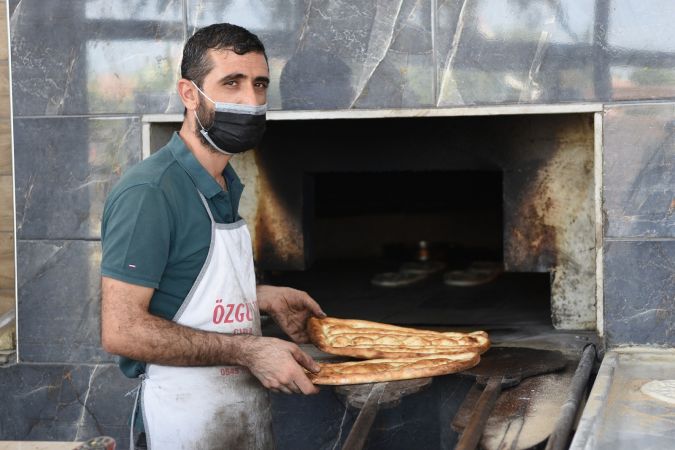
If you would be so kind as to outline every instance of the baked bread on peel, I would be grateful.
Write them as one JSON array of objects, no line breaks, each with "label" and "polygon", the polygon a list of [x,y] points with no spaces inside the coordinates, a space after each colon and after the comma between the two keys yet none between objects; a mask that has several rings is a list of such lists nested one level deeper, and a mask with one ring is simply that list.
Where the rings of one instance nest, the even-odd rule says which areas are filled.
[{"label": "baked bread on peel", "polygon": [[459,372],[474,367],[480,360],[479,354],[474,352],[465,352],[446,355],[435,355],[411,358],[377,359],[336,363],[319,363],[321,370],[317,373],[307,373],[308,377],[314,384],[331,385],[342,385],[381,382],[412,379],[436,376]]},{"label": "baked bread on peel", "polygon": [[481,354],[489,348],[490,344],[487,333],[480,331],[471,333],[439,332],[420,330],[361,320],[311,317],[308,321],[307,328],[311,340],[318,348],[327,353],[364,359],[366,360],[335,363],[319,363],[320,369],[318,373],[306,372],[313,384],[339,385],[383,382],[437,376],[459,372],[473,367],[479,363]]},{"label": "baked bread on peel", "polygon": [[374,322],[353,319],[319,318],[313,317],[308,320],[308,333],[312,342],[321,350],[327,353],[363,359],[384,358],[408,358],[434,355],[473,352],[480,354],[484,353],[490,346],[488,335],[483,330],[470,333],[440,332],[413,329]]}]

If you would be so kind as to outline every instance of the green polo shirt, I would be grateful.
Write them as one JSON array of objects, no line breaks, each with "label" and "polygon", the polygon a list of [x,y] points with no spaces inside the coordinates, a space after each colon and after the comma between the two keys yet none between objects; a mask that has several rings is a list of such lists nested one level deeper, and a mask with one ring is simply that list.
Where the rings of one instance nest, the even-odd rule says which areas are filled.
[{"label": "green polo shirt", "polygon": [[[223,172],[228,188],[227,192],[211,177],[185,145],[176,132],[167,145],[126,172],[109,194],[104,207],[101,232],[102,253],[101,272],[103,276],[155,289],[149,308],[152,314],[171,320],[180,307],[195,281],[207,257],[211,235],[211,222],[197,191],[204,195],[216,221],[220,223],[232,223],[239,220],[238,208],[243,186],[229,163]],[[144,372],[144,364],[121,357],[120,366],[126,376],[136,377]]]}]

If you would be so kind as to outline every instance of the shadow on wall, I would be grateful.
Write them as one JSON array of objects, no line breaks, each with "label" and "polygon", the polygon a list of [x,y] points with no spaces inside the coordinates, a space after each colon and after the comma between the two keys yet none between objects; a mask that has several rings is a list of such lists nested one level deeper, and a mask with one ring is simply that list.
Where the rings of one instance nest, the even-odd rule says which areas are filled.
[{"label": "shadow on wall", "polygon": [[345,109],[349,107],[355,94],[351,84],[351,68],[343,61],[332,53],[319,49],[299,49],[288,61],[282,71],[280,78],[280,90],[283,110],[314,109]]}]

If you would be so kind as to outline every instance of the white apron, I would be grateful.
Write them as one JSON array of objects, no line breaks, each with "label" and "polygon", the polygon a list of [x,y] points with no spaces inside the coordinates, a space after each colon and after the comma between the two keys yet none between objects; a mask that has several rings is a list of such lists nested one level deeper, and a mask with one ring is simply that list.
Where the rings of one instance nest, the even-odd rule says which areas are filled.
[{"label": "white apron", "polygon": [[[271,418],[271,407],[267,391],[247,368],[238,366],[198,367],[177,367],[148,364],[141,391],[141,405],[149,449],[167,450],[180,449],[274,449]],[[204,196],[199,194],[212,223],[211,243],[206,261],[188,295],[173,320],[179,324],[201,330],[233,334],[246,334],[261,335],[260,318],[256,297],[256,287],[250,234],[244,220],[231,224],[216,224]]]}]

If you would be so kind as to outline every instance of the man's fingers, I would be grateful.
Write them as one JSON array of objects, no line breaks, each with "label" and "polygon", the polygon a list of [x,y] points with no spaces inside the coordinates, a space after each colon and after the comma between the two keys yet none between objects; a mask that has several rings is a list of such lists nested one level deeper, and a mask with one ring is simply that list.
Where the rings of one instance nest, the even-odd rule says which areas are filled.
[{"label": "man's fingers", "polygon": [[282,385],[277,389],[280,391],[286,394],[290,394],[289,395],[293,393],[293,391],[287,387],[283,385]]},{"label": "man's fingers", "polygon": [[308,355],[298,347],[296,346],[292,352],[293,356],[298,363],[306,369],[315,373],[319,371],[320,369],[319,365]]},{"label": "man's fingers", "polygon": [[303,291],[298,291],[301,292],[302,300],[306,307],[311,311],[313,315],[322,318],[327,316],[320,306],[310,295]]},{"label": "man's fingers", "polygon": [[302,373],[292,382],[298,389],[300,393],[307,395],[317,394],[319,392],[319,388],[312,383],[304,373]]},{"label": "man's fingers", "polygon": [[308,335],[305,333],[298,333],[293,337],[295,342],[299,344],[301,344],[310,343],[310,339]]}]

